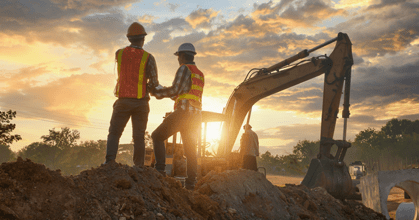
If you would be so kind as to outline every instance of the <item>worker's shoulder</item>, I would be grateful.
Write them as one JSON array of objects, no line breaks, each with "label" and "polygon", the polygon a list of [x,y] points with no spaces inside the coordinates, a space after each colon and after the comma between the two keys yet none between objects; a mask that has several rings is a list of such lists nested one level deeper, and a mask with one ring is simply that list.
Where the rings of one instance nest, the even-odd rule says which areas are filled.
[{"label": "worker's shoulder", "polygon": [[127,47],[122,47],[124,48],[117,49],[115,53],[115,57],[117,57],[119,52],[125,49]]},{"label": "worker's shoulder", "polygon": [[188,72],[189,71],[190,72],[189,68],[185,65],[187,64],[183,64],[178,67],[178,72],[184,72],[184,71]]},{"label": "worker's shoulder", "polygon": [[149,57],[149,59],[151,59],[155,60],[154,56],[149,52],[148,51],[144,51],[148,53]]}]

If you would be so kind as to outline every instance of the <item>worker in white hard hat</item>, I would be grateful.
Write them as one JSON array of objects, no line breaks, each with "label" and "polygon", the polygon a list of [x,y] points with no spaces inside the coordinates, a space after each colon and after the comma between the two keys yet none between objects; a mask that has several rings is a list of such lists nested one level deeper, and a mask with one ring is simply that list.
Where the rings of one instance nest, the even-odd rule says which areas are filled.
[{"label": "worker in white hard hat", "polygon": [[194,57],[196,54],[195,47],[190,43],[183,43],[174,54],[178,57],[178,61],[180,66],[177,70],[173,83],[170,87],[159,87],[155,89],[152,94],[158,99],[165,98],[171,98],[175,101],[174,106],[174,112],[167,116],[159,126],[153,131],[152,135],[156,162],[155,167],[160,173],[165,174],[165,151],[164,140],[180,131],[184,147],[184,151],[187,161],[187,177],[185,180],[185,188],[190,189],[194,189],[197,173],[197,161],[196,152],[197,144],[201,123],[201,119],[202,97],[204,85],[204,74],[195,66]]},{"label": "worker in white hard hat", "polygon": [[134,148],[133,161],[136,166],[143,166],[145,158],[145,132],[148,120],[149,108],[149,102],[150,98],[149,93],[150,89],[155,87],[159,84],[158,79],[156,62],[153,55],[143,49],[144,39],[147,34],[143,26],[137,22],[133,22],[129,27],[126,35],[131,44],[128,46],[116,51],[115,59],[118,66],[118,77],[114,92],[116,97],[118,97],[113,106],[113,112],[111,118],[107,142],[106,159],[105,164],[115,161],[118,150],[119,141],[123,131],[129,119],[131,118],[133,133]]}]

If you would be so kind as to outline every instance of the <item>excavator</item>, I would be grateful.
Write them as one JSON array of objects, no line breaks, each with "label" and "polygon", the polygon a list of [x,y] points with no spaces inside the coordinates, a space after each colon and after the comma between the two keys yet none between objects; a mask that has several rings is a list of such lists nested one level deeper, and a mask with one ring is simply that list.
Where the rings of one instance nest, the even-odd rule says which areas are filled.
[{"label": "excavator", "polygon": [[[346,140],[347,119],[349,118],[349,103],[351,72],[351,68],[353,64],[352,51],[352,44],[347,34],[339,33],[337,37],[313,48],[304,50],[295,55],[267,68],[255,68],[249,71],[243,82],[236,87],[230,97],[222,113],[203,111],[202,118],[206,130],[206,122],[222,122],[222,131],[216,157],[205,157],[204,148],[199,137],[198,152],[198,160],[201,170],[205,170],[202,175],[213,169],[219,168],[221,170],[237,168],[240,160],[238,154],[231,151],[247,114],[249,120],[252,106],[258,101],[266,97],[324,74],[323,100],[320,139],[321,145],[317,158],[312,159],[306,175],[301,183],[309,188],[324,187],[334,198],[345,198],[353,192],[352,181],[346,165],[343,161],[347,150],[351,145]],[[337,140],[333,139],[343,88],[344,88],[344,101],[342,115],[344,119],[343,140]],[[330,55],[323,55],[306,59],[313,52],[335,42],[336,46]],[[177,145],[175,141],[166,145],[167,149],[173,149]],[[337,146],[336,154],[332,156],[331,151],[333,145]]]}]

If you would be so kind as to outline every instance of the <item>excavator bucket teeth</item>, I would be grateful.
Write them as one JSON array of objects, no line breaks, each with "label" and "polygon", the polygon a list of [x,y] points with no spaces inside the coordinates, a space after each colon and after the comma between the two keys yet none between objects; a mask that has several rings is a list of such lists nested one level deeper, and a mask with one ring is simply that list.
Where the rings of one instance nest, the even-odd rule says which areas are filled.
[{"label": "excavator bucket teeth", "polygon": [[320,159],[312,159],[307,173],[301,184],[306,186],[309,188],[321,187],[326,189],[331,195],[338,199],[342,199],[345,198],[352,193],[352,181],[349,173],[347,168],[345,164],[339,165],[336,164],[334,159],[324,158]]}]

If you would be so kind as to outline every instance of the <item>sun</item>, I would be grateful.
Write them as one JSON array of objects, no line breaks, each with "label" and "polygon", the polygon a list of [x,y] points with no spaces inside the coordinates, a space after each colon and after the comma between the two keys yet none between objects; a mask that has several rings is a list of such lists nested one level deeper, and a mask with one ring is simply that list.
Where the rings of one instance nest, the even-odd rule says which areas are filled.
[{"label": "sun", "polygon": [[[206,150],[210,152],[216,152],[217,148],[218,148],[218,144],[221,137],[222,123],[220,122],[208,122],[206,125],[206,133],[205,132],[205,125],[203,122],[202,129],[202,141],[204,141],[204,138],[206,139],[205,140],[207,148]],[[204,137],[204,134],[206,134],[206,136]]]}]

